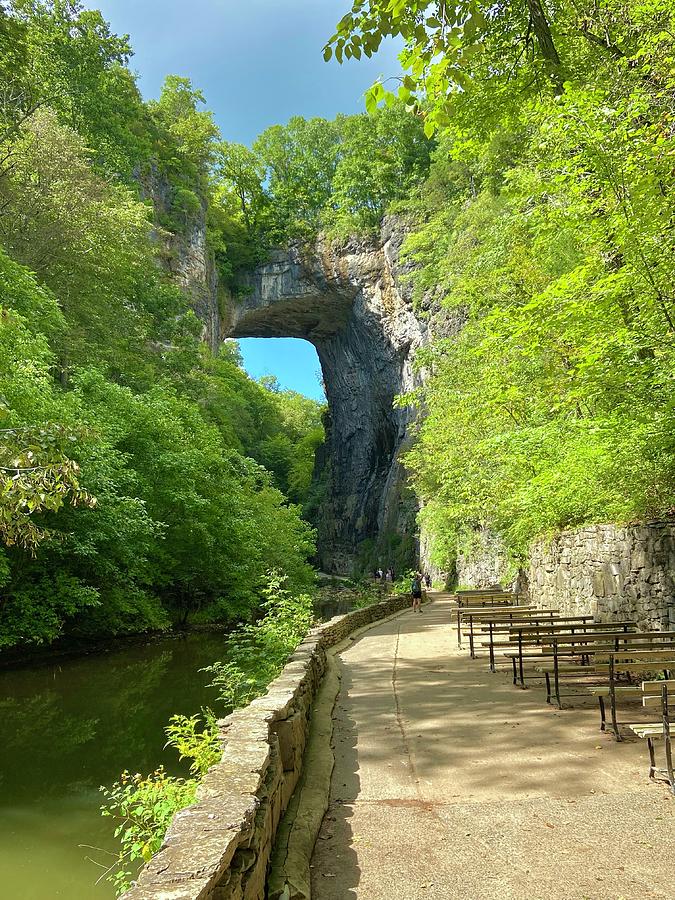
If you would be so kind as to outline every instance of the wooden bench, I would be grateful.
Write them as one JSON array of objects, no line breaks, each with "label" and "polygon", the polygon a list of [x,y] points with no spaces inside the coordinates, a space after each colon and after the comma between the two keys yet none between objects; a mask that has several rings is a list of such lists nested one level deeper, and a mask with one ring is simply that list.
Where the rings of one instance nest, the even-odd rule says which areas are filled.
[{"label": "wooden bench", "polygon": [[484,625],[489,626],[490,621],[494,624],[541,624],[552,621],[560,612],[556,609],[547,609],[543,610],[535,608],[514,607],[507,609],[501,609],[497,612],[481,610],[462,610],[458,626],[458,644],[461,650],[462,626],[468,620],[469,632],[469,645],[471,658],[476,658],[475,649],[475,639],[477,635],[477,627]]},{"label": "wooden bench", "polygon": [[[675,689],[675,680],[669,680],[659,681],[645,681],[641,683],[642,699],[642,706],[647,707],[658,706],[660,713],[660,721],[643,723],[628,723],[627,727],[639,737],[647,740],[650,760],[649,773],[650,780],[655,780],[657,774],[664,774],[670,785],[672,792],[675,796],[675,780],[673,772],[673,766],[671,736],[671,726],[670,699]],[[655,738],[662,738],[664,742],[665,770],[657,769],[655,756],[654,743]]]},{"label": "wooden bench", "polygon": [[534,608],[530,606],[500,606],[497,613],[494,608],[474,607],[464,607],[458,606],[456,613],[456,622],[458,642],[459,649],[462,649],[462,627],[464,623],[469,622],[471,617],[477,620],[491,615],[504,617],[504,620],[513,620],[514,617],[524,617]]},{"label": "wooden bench", "polygon": [[[550,626],[544,625],[533,628],[512,629],[512,644],[518,651],[508,652],[504,655],[512,661],[513,683],[525,688],[524,663],[525,658],[539,660],[546,657],[554,661],[557,655],[564,655],[562,648],[565,643],[569,648],[567,655],[575,655],[575,647],[590,645],[595,641],[607,641],[613,639],[615,635],[633,632],[637,627],[636,622],[626,621],[609,623],[589,622],[577,625],[573,622],[569,623],[563,619],[555,622]],[[525,647],[531,648],[533,644],[542,648],[538,654],[525,653]],[[581,664],[588,663],[587,654],[581,652]],[[605,649],[615,649],[612,644]]]},{"label": "wooden bench", "polygon": [[618,683],[622,675],[630,678],[636,675],[663,672],[668,679],[670,673],[675,671],[675,632],[660,632],[661,640],[649,640],[649,649],[645,645],[648,636],[654,633],[642,633],[642,635],[632,635],[631,639],[643,637],[644,641],[635,641],[630,649],[624,649],[610,653],[606,656],[598,655],[595,662],[596,668],[607,673],[606,693],[597,689],[593,692],[598,697],[601,715],[601,730],[606,730],[605,697],[609,698],[612,728],[616,741],[622,740],[619,728],[619,724],[617,709],[617,694],[625,696],[636,691],[616,690],[623,687],[629,688],[633,685],[622,685]]},{"label": "wooden bench", "polygon": [[[630,632],[626,635],[595,634],[596,641],[583,644],[580,649],[576,637],[573,645],[557,642],[554,650],[552,663],[537,668],[546,676],[547,703],[555,697],[558,708],[562,709],[561,681],[587,679],[591,678],[597,683],[590,686],[586,684],[584,694],[589,692],[598,698],[601,718],[601,730],[605,730],[605,698],[610,696],[610,702],[615,716],[615,703],[612,699],[612,693],[630,694],[633,690],[630,685],[622,686],[616,684],[617,679],[610,676],[610,657],[618,653],[671,652],[671,648],[675,648],[675,632]],[[566,692],[563,696],[580,696],[580,691]],[[581,662],[565,661],[570,657],[581,657]],[[626,670],[617,670],[617,674],[626,674]],[[551,683],[553,677],[553,689]]]},{"label": "wooden bench", "polygon": [[473,590],[464,590],[456,592],[457,601],[460,606],[471,604],[479,606],[505,604],[510,604],[517,605],[520,598],[518,594],[500,589],[477,589]]},{"label": "wooden bench", "polygon": [[[534,615],[520,623],[509,622],[505,623],[490,620],[478,624],[478,631],[487,631],[489,639],[480,641],[481,646],[488,647],[490,671],[496,672],[495,650],[506,650],[516,646],[522,655],[523,645],[543,645],[547,636],[556,633],[575,633],[593,625],[591,616],[545,616],[543,623],[538,620],[538,616]],[[514,684],[516,684],[516,674],[515,660],[513,660]],[[520,668],[522,672],[522,660]]]}]

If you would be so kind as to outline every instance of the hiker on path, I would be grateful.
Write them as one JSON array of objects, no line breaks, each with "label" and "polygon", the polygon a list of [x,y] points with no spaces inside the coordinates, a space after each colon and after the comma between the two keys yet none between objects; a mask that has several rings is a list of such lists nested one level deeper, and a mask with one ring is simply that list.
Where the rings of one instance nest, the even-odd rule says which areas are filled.
[{"label": "hiker on path", "polygon": [[424,576],[424,582],[428,590],[429,589],[430,589],[432,585],[432,580],[430,575],[427,571]]},{"label": "hiker on path", "polygon": [[422,586],[422,577],[420,572],[414,572],[411,583],[412,607],[413,611],[421,612]]}]

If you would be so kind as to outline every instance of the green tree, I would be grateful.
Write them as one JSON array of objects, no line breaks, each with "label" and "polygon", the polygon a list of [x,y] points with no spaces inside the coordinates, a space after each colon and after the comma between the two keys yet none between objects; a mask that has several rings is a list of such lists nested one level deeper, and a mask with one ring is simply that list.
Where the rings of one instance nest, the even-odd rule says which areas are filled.
[{"label": "green tree", "polygon": [[341,137],[340,154],[333,178],[330,200],[324,206],[322,221],[329,231],[345,236],[351,233],[361,233],[379,229],[383,216],[394,202],[407,197],[411,190],[425,178],[429,167],[431,144],[424,134],[421,121],[406,111],[401,103],[368,116],[364,115],[338,118],[338,123]]},{"label": "green tree", "polygon": [[20,122],[45,105],[57,110],[60,121],[78,131],[87,146],[95,150],[95,163],[106,172],[130,180],[137,163],[149,159],[150,143],[145,125],[148,116],[132,75],[126,65],[131,55],[128,37],[113,34],[99,11],[86,9],[75,0],[10,0],[0,18],[0,32],[6,31],[12,55],[10,77],[5,94],[15,109],[14,123]]},{"label": "green tree", "polygon": [[320,118],[306,119],[296,116],[291,118],[286,126],[276,125],[263,132],[254,143],[253,149],[264,165],[272,204],[277,234],[289,237],[310,237],[320,229],[322,212],[331,197],[332,183],[339,152],[339,132],[336,124]]},{"label": "green tree", "polygon": [[644,27],[656,38],[656,44],[668,43],[667,32],[672,12],[666,2],[625,4],[612,2],[575,4],[564,2],[545,6],[540,0],[516,0],[496,6],[481,0],[457,0],[453,4],[438,0],[356,0],[323,49],[326,61],[334,55],[338,62],[376,53],[384,38],[401,37],[405,47],[399,57],[405,73],[395,93],[378,80],[366,94],[367,107],[372,111],[381,100],[390,103],[397,97],[423,113],[427,135],[447,126],[461,106],[469,114],[468,101],[480,100],[474,112],[483,122],[516,113],[524,98],[560,95],[567,81],[578,86],[594,83],[598,66],[620,72],[634,53],[644,49]]}]

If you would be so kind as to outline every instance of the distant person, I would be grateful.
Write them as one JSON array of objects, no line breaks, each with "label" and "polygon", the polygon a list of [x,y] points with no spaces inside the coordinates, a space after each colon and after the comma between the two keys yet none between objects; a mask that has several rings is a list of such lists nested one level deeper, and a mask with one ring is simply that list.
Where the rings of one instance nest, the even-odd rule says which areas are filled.
[{"label": "distant person", "polygon": [[415,572],[411,580],[412,609],[415,611],[421,612],[422,588],[422,576],[420,572]]},{"label": "distant person", "polygon": [[393,570],[390,568],[388,568],[385,575],[385,579],[388,583],[392,583],[393,581]]},{"label": "distant person", "polygon": [[430,575],[427,571],[424,576],[424,581],[427,588],[428,589],[430,589],[432,585],[432,580]]}]

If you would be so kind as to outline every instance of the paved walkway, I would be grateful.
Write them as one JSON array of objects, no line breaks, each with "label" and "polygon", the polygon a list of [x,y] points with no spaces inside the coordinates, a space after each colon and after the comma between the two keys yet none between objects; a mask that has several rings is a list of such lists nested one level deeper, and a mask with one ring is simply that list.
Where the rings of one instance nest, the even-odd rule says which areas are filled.
[{"label": "paved walkway", "polygon": [[312,884],[314,900],[390,900],[508,898],[583,900],[625,900],[675,897],[675,802],[663,786],[648,784],[646,745],[636,742],[617,743],[599,732],[597,708],[557,710],[546,705],[542,689],[535,686],[525,692],[513,687],[507,673],[489,674],[486,663],[457,650],[449,600],[437,593],[421,615],[409,613],[370,630],[342,655],[342,689],[334,711],[336,759],[330,804],[313,857]]}]

